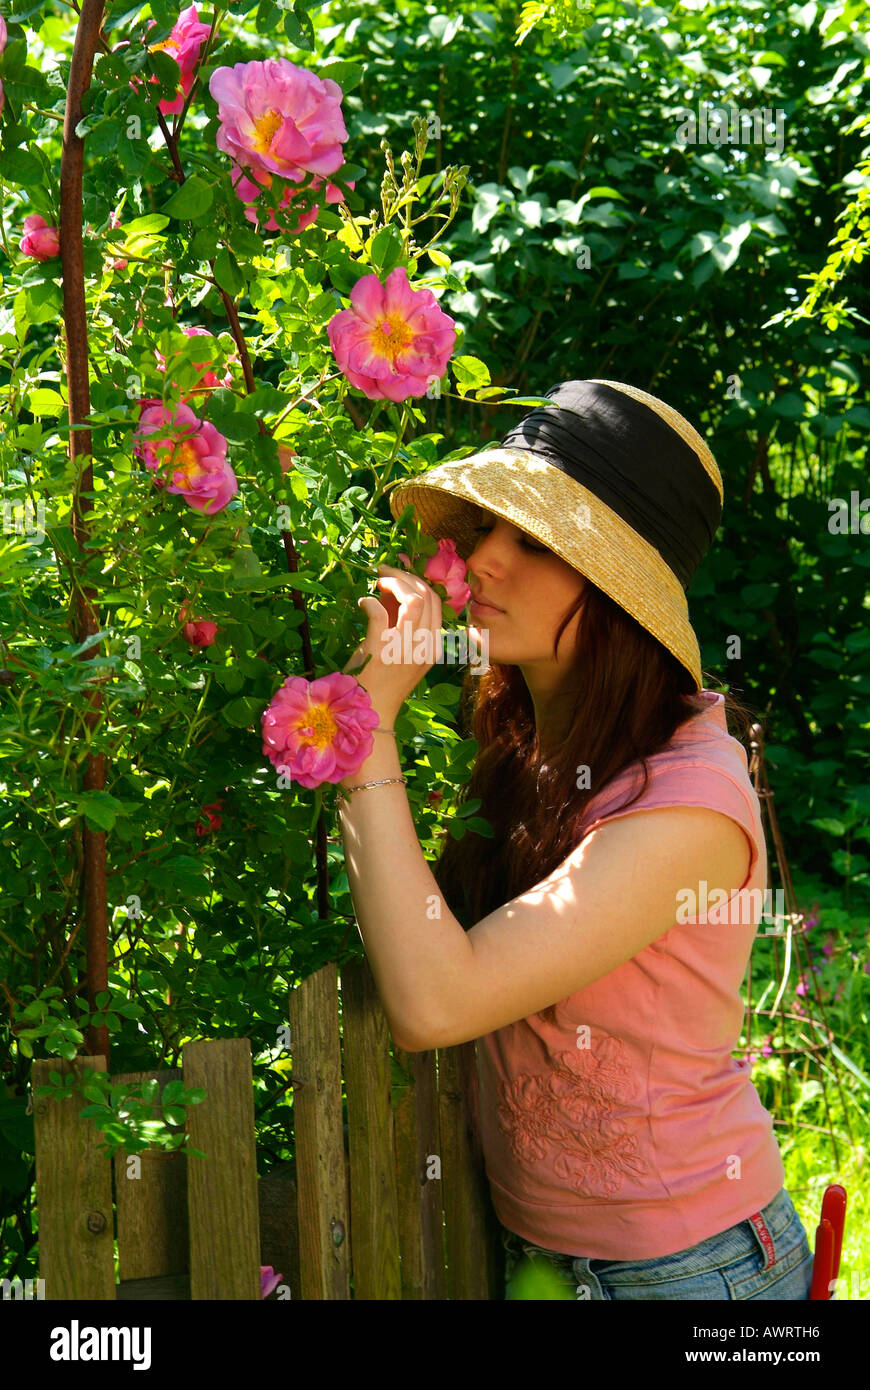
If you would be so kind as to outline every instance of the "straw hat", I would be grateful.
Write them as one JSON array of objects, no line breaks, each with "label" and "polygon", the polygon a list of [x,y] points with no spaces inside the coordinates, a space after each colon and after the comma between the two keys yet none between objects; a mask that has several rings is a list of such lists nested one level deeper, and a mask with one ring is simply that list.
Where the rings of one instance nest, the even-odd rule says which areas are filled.
[{"label": "straw hat", "polygon": [[561,383],[546,393],[552,404],[536,408],[494,446],[436,466],[392,486],[389,503],[395,520],[410,503],[423,533],[436,538],[451,537],[466,561],[478,542],[471,528],[479,523],[478,507],[509,521],[552,550],[615,601],[682,663],[702,689],[700,647],[689,619],[686,589],[720,523],[723,499],[722,479],[716,461],[702,437],[683,416],[658,398],[625,383],[596,379]]}]

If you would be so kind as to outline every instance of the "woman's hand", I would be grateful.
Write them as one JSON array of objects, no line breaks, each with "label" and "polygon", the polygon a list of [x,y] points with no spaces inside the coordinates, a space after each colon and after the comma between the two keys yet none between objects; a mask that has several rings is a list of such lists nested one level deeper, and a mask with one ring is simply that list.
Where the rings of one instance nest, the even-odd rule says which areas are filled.
[{"label": "woman's hand", "polygon": [[[380,563],[377,584],[382,591],[381,599],[369,595],[360,600],[360,606],[369,618],[369,626],[364,639],[343,669],[344,673],[352,674],[367,691],[383,723],[391,724],[402,705],[440,655],[442,612],[441,599],[427,582],[410,572]],[[360,672],[356,670],[370,653],[371,658]]]}]

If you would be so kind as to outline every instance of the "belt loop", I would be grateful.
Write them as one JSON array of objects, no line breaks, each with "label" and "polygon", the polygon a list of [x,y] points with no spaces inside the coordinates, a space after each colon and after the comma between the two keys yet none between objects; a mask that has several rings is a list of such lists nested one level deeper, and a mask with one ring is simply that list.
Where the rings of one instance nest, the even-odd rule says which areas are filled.
[{"label": "belt loop", "polygon": [[775,1250],[772,1236],[762,1214],[758,1212],[748,1218],[752,1225],[766,1259],[763,1270],[770,1269],[775,1263]]}]

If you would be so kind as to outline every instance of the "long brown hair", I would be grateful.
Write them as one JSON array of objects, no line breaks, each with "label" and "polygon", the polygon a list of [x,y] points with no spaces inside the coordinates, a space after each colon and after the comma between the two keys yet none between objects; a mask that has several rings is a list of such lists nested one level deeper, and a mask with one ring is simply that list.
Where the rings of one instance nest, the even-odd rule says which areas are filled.
[{"label": "long brown hair", "polygon": [[[573,846],[579,817],[589,800],[628,764],[640,760],[644,782],[622,807],[630,805],[642,795],[650,780],[646,759],[667,745],[677,727],[704,708],[689,673],[671,653],[599,588],[588,581],[554,633],[554,657],[568,621],[582,608],[571,675],[578,689],[568,732],[556,753],[545,763],[540,758],[531,697],[519,667],[495,662],[479,677],[465,670],[460,716],[479,746],[471,777],[459,795],[460,805],[475,797],[482,801],[478,813],[493,824],[493,839],[468,831],[459,842],[446,834],[433,873],[448,906],[466,930],[492,911],[540,882],[566,858]],[[744,742],[755,715],[726,693],[726,712],[739,731],[729,730]]]}]

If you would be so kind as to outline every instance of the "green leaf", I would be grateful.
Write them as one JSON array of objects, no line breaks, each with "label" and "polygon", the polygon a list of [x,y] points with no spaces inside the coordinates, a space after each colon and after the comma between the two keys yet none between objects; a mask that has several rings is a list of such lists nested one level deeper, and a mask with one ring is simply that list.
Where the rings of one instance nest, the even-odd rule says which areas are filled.
[{"label": "green leaf", "polygon": [[798,392],[786,392],[775,401],[771,407],[773,413],[792,420],[802,418],[804,411],[804,399]]},{"label": "green leaf", "polygon": [[338,61],[318,67],[317,74],[322,80],[328,78],[340,84],[343,94],[353,89],[361,80],[364,70],[363,65],[347,61]]},{"label": "green leaf", "polygon": [[214,275],[219,286],[232,296],[240,293],[245,287],[245,280],[235,259],[225,247],[219,251],[214,263]]},{"label": "green leaf", "polygon": [[146,235],[151,235],[162,230],[168,225],[170,218],[162,214],[151,213],[134,219],[125,225],[123,229],[126,233],[128,245],[131,238]]},{"label": "green leaf", "polygon": [[473,356],[459,356],[452,359],[450,363],[459,394],[464,396],[472,389],[488,386],[491,380],[489,370],[485,363]]},{"label": "green leaf", "polygon": [[212,207],[214,196],[213,186],[197,174],[191,174],[164,205],[162,211],[177,220],[190,220],[201,216]]},{"label": "green leaf", "polygon": [[2,163],[0,167],[5,182],[21,184],[26,186],[39,185],[43,180],[43,170],[41,162],[32,154],[28,151],[23,149],[8,149],[4,148],[2,154]]},{"label": "green leaf", "polygon": [[845,834],[846,828],[843,823],[835,818],[819,818],[814,819],[809,822],[812,826],[835,836],[841,836]]},{"label": "green leaf", "polygon": [[253,697],[239,697],[226,704],[221,711],[222,718],[228,723],[237,728],[246,728],[253,727],[255,721],[263,711],[264,703],[262,699]]},{"label": "green leaf", "polygon": [[89,791],[77,796],[78,815],[83,813],[101,830],[111,830],[114,826],[117,816],[126,814],[126,810],[122,802],[105,791]]},{"label": "green leaf", "polygon": [[402,261],[404,254],[404,248],[400,234],[392,223],[380,229],[373,239],[370,250],[371,261],[375,271],[382,280]]}]

